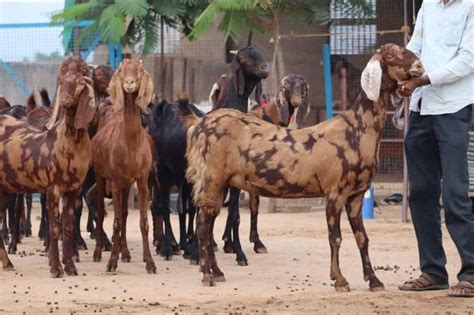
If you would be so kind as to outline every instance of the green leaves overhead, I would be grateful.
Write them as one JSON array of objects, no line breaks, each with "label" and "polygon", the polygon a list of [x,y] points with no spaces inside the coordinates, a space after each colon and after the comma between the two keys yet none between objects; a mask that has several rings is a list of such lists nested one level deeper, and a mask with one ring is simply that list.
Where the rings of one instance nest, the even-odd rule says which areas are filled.
[{"label": "green leaves overhead", "polygon": [[[255,31],[267,31],[271,23],[272,17],[276,14],[283,14],[296,23],[310,24],[315,22],[325,24],[332,22],[330,14],[329,0],[212,0],[205,10],[199,15],[195,22],[194,27],[190,35],[191,38],[199,38],[209,30],[220,15],[225,15],[222,21],[219,25],[219,29],[224,33],[225,38],[230,37],[236,38],[243,29]],[[356,19],[362,20],[368,18],[373,17],[373,8],[370,0],[331,0],[333,8]]]},{"label": "green leaves overhead", "polygon": [[[86,3],[81,3],[52,14],[51,19],[52,24],[64,24],[63,34],[70,34],[80,21],[88,20],[94,22],[91,26],[81,29],[80,41],[95,32],[100,34],[104,42],[112,41],[116,44],[122,42],[139,49],[144,54],[152,52],[159,42],[160,30],[160,20],[168,27],[177,28],[191,39],[199,38],[205,34],[222,15],[218,29],[224,34],[225,38],[231,37],[235,39],[246,30],[262,32],[272,30],[275,16],[283,14],[296,23],[327,23],[331,22],[328,0],[113,0],[92,0]],[[350,13],[354,18],[361,19],[373,17],[373,10],[370,0],[332,0],[333,5],[340,12]]]},{"label": "green leaves overhead", "polygon": [[194,19],[208,4],[208,0],[117,0],[113,1],[107,0],[93,0],[89,2],[78,4],[52,14],[51,19],[51,24],[64,24],[63,34],[71,33],[80,21],[88,20],[94,22],[91,26],[81,29],[79,41],[83,40],[94,32],[99,32],[104,42],[112,41],[116,44],[123,42],[129,45],[138,47],[143,54],[151,53],[159,42],[159,32],[160,18],[167,27],[181,28],[185,34],[189,33]]},{"label": "green leaves overhead", "polygon": [[141,17],[146,16],[150,7],[146,0],[116,0],[115,3],[124,15],[127,15],[131,17]]}]

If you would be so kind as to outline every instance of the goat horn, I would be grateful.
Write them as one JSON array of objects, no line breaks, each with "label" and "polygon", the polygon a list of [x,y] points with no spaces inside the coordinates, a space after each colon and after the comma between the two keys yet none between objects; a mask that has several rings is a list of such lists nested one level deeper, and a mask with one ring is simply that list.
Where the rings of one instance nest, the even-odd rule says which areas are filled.
[{"label": "goat horn", "polygon": [[235,55],[237,55],[238,51],[239,50],[230,50],[229,53]]}]

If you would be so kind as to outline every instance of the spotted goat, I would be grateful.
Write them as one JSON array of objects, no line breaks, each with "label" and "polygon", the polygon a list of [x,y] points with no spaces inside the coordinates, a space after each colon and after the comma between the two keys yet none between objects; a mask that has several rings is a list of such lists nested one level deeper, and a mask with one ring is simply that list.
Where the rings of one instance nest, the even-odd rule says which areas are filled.
[{"label": "spotted goat", "polygon": [[343,206],[345,207],[361,255],[364,277],[372,291],[384,290],[383,284],[376,276],[370,262],[368,251],[368,238],[362,221],[361,208],[363,197],[376,172],[380,142],[385,122],[389,98],[396,93],[397,81],[423,75],[423,67],[418,58],[408,50],[393,44],[387,44],[378,49],[362,73],[361,82],[362,91],[351,108],[332,119],[308,128],[293,130],[277,126],[234,110],[224,109],[212,113],[201,119],[192,115],[183,100],[180,105],[180,114],[187,128],[187,158],[189,162],[186,177],[194,186],[193,195],[194,201],[199,208],[197,227],[200,249],[200,264],[204,285],[214,285],[216,281],[225,281],[224,274],[218,267],[210,238],[212,234],[212,222],[218,214],[224,197],[224,192],[228,186],[233,186],[261,196],[280,198],[296,198],[325,197],[329,242],[331,250],[330,279],[335,280],[335,290],[340,291],[349,291],[349,285],[339,267],[339,250],[341,243],[340,219]]},{"label": "spotted goat", "polygon": [[[5,194],[9,192],[20,193],[29,193],[36,192],[47,193],[49,225],[49,261],[51,276],[60,278],[65,272],[69,275],[77,275],[78,273],[73,261],[72,231],[73,225],[74,205],[86,174],[91,157],[91,144],[87,131],[87,126],[95,112],[95,98],[92,86],[92,81],[78,72],[68,71],[58,82],[58,87],[56,95],[56,111],[60,107],[64,114],[63,118],[57,121],[50,121],[48,130],[37,130],[20,121],[8,116],[0,116],[0,219],[5,213]],[[63,203],[62,220],[63,258],[64,270],[59,259],[58,241],[60,228],[60,220],[59,201],[62,197]],[[13,265],[6,254],[2,238],[0,242],[0,257],[4,269],[13,269]]]},{"label": "spotted goat", "polygon": [[[106,181],[110,181],[111,185],[114,210],[114,218],[111,256],[107,265],[107,271],[115,271],[120,252],[124,262],[129,262],[131,258],[126,239],[126,222],[128,214],[127,200],[131,186],[136,181],[138,189],[140,216],[140,227],[143,245],[143,260],[146,264],[146,270],[150,273],[156,273],[156,267],[150,252],[148,237],[149,226],[147,217],[149,193],[148,184],[148,179],[152,166],[152,141],[141,122],[141,111],[149,113],[148,107],[152,98],[153,90],[153,84],[149,74],[145,69],[141,61],[137,59],[125,59],[114,74],[108,87],[108,91],[111,96],[113,107],[113,112],[111,118],[104,121],[100,119],[97,133],[93,139],[92,164],[95,169],[97,205],[97,221],[96,232],[98,236],[103,233],[104,207],[104,200]],[[96,236],[96,246],[93,257],[95,261],[101,261],[102,243],[102,238]],[[110,107],[101,108],[109,112]],[[103,117],[104,113],[99,113]]]},{"label": "spotted goat", "polygon": [[[296,124],[297,128],[301,128],[305,119],[309,113],[309,87],[303,75],[289,74],[283,78],[277,94],[273,100],[264,107],[257,105],[249,112],[249,114],[276,125],[284,127],[289,127],[290,121],[296,110]],[[260,239],[258,232],[258,221],[259,199],[258,195],[253,193],[249,193],[250,223],[250,240],[254,245],[254,251],[257,253],[266,253],[267,249]]]}]

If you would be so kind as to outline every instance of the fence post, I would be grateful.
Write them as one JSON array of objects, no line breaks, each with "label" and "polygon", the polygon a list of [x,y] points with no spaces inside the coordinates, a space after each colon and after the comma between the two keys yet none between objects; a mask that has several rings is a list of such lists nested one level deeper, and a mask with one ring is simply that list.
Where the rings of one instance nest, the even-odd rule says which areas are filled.
[{"label": "fence post", "polygon": [[330,52],[330,44],[323,44],[323,54],[324,76],[325,93],[326,113],[326,118],[330,120],[333,116],[333,105],[332,84],[331,75]]},{"label": "fence post", "polygon": [[122,44],[120,41],[116,46],[116,51],[115,62],[116,68],[122,61]]},{"label": "fence post", "polygon": [[114,70],[116,69],[115,56],[115,46],[113,42],[111,41],[109,41],[109,46],[108,44],[109,50],[109,61],[110,67]]}]

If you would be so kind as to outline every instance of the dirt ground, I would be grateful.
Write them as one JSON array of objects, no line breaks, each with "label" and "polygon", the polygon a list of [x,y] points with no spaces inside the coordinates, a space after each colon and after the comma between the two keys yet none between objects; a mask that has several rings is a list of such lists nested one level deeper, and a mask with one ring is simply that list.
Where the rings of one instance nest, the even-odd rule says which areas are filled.
[{"label": "dirt ground", "polygon": [[[411,277],[418,276],[416,241],[411,224],[399,223],[400,207],[387,207],[377,212],[377,218],[366,222],[370,243],[370,255],[373,264],[379,277],[386,286],[386,292],[373,293],[368,291],[368,284],[363,281],[360,257],[347,220],[343,214],[343,240],[340,258],[342,271],[350,283],[352,293],[336,293],[329,278],[329,250],[324,212],[288,214],[276,214],[262,213],[259,219],[261,238],[268,248],[268,254],[255,254],[248,240],[249,214],[244,210],[241,216],[241,230],[243,247],[249,261],[249,266],[243,267],[236,265],[234,254],[224,254],[221,249],[223,243],[218,241],[220,248],[217,257],[220,267],[224,271],[227,281],[214,287],[202,287],[197,266],[193,266],[178,255],[171,261],[164,261],[154,254],[158,270],[156,275],[148,275],[141,260],[142,251],[137,211],[131,211],[128,222],[128,238],[132,256],[131,263],[120,263],[116,273],[105,273],[105,266],[110,253],[105,253],[103,261],[99,263],[92,262],[93,242],[83,230],[89,249],[81,252],[81,262],[77,264],[79,276],[60,279],[50,279],[47,258],[41,255],[41,244],[36,237],[27,238],[18,246],[22,254],[10,255],[17,271],[9,272],[0,271],[0,313],[61,313],[245,313],[381,313],[429,313],[446,314],[474,312],[474,300],[446,297],[446,291],[423,293],[405,293],[398,291],[397,285]],[[455,275],[460,265],[455,247],[444,228],[445,246],[452,283],[456,280]],[[216,224],[216,238],[222,234],[226,212],[222,212]],[[34,234],[38,231],[38,209],[34,208]],[[112,211],[106,220],[106,229],[111,230]],[[173,215],[172,219],[177,233],[177,217]]]}]

